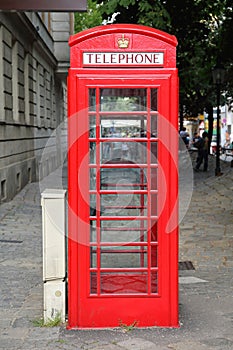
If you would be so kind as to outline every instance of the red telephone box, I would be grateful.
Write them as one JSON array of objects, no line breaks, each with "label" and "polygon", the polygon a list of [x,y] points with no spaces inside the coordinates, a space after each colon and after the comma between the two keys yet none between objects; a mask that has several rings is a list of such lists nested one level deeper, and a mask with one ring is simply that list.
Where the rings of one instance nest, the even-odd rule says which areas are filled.
[{"label": "red telephone box", "polygon": [[139,327],[152,326],[178,327],[178,219],[177,208],[178,186],[178,81],[176,65],[176,38],[163,32],[148,27],[137,25],[109,25],[90,29],[72,36],[69,42],[71,49],[71,64],[68,81],[69,126],[68,181],[69,208],[68,279],[68,328],[111,327],[134,324]]}]

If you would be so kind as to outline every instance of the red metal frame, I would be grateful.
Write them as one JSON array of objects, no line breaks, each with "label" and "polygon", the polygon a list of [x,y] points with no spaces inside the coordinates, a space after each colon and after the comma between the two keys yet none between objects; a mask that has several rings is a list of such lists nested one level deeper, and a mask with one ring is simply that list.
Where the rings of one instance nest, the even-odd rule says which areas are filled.
[{"label": "red metal frame", "polygon": [[[112,25],[114,26],[95,28],[75,36],[71,40],[71,68],[69,74],[69,151],[68,155],[69,171],[69,248],[68,260],[69,268],[68,328],[107,327],[117,327],[120,323],[129,324],[136,322],[139,327],[150,326],[178,326],[178,253],[177,200],[178,193],[177,110],[177,72],[175,66],[175,38],[166,34],[143,26]],[[97,50],[110,49],[110,41],[116,42],[114,35],[123,32],[134,37],[135,46],[131,50],[143,51],[147,47],[162,49],[166,54],[166,60],[163,68],[142,68],[139,73],[133,69],[82,68],[80,55],[85,48],[90,49],[91,45]],[[145,112],[110,112],[100,110],[100,89],[146,89],[147,104]],[[146,136],[123,138],[118,136],[109,138],[102,137],[100,127],[101,117],[109,115],[113,117],[121,114],[129,117],[135,113],[147,116]],[[130,145],[145,144],[147,149],[145,162],[131,162],[121,160],[101,163],[101,145],[106,142],[113,143],[126,142]],[[139,202],[128,205],[116,203],[105,205],[105,209],[123,209],[132,210],[139,209],[139,215],[105,215],[101,211],[102,196],[107,195],[132,195],[138,194]],[[139,179],[130,185],[122,181],[120,189],[114,189],[112,180],[104,184],[101,180],[101,171],[121,171],[125,169],[139,170]],[[112,256],[139,255],[139,267],[128,267],[102,266],[102,258],[108,254]],[[101,241],[102,234],[116,232],[120,233],[125,232],[140,232],[139,241]],[[151,89],[158,89],[158,107],[156,111],[150,111]],[[158,134],[155,138],[151,133],[151,115],[158,116]],[[96,89],[95,111],[89,110],[89,89]],[[92,115],[96,117],[95,136],[89,136],[89,119]],[[90,163],[89,151],[90,142],[96,146],[96,163]],[[94,190],[89,188],[90,179],[89,177],[90,169],[95,169],[96,177]],[[154,163],[151,158],[151,146],[157,144],[158,163]],[[95,213],[90,213],[90,195],[95,196]],[[96,241],[89,239],[93,229],[96,233]],[[131,224],[127,228],[119,226],[119,221]],[[153,188],[155,171],[157,186]],[[115,226],[108,226],[112,222],[116,222]],[[171,215],[173,219],[172,225],[170,221]],[[141,234],[146,231],[146,235]]]}]

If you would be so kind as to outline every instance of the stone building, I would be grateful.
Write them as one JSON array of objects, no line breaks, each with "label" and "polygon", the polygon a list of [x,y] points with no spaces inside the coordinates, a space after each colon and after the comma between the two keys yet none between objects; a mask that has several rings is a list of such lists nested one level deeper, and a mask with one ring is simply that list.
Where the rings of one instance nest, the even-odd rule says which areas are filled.
[{"label": "stone building", "polygon": [[0,12],[0,203],[10,199],[29,182],[37,180],[45,176],[59,166],[63,161],[63,156],[66,151],[66,129],[57,127],[66,119],[67,109],[66,105],[67,95],[66,79],[69,63],[69,53],[68,38],[73,32],[73,14],[69,13],[7,12]]}]

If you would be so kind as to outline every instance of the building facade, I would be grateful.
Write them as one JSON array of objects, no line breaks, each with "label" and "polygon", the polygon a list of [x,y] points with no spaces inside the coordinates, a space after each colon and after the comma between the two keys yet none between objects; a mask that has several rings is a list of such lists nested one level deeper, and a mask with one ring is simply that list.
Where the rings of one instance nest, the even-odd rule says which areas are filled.
[{"label": "building facade", "polygon": [[68,38],[73,32],[73,14],[69,13],[6,12],[0,12],[0,140],[0,203],[9,200],[29,182],[39,180],[61,165],[66,147],[66,131],[64,127],[60,128],[58,126],[65,121],[67,113],[66,80],[69,63],[69,55]]}]

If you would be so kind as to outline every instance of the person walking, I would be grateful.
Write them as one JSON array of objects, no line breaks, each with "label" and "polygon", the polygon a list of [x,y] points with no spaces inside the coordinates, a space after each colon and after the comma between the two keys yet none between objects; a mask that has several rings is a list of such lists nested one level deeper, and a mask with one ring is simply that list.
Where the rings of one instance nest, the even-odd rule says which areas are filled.
[{"label": "person walking", "polygon": [[204,166],[203,171],[207,171],[208,167],[208,145],[209,143],[208,134],[205,130],[205,133],[204,131],[201,138],[200,136],[198,140],[194,145],[197,149],[198,147],[198,154],[197,161],[195,169],[197,171],[199,171],[199,169],[203,161],[204,161]]},{"label": "person walking", "polygon": [[187,132],[186,127],[183,127],[180,132],[180,136],[182,139],[186,147],[188,148],[189,144],[189,133]]},{"label": "person walking", "polygon": [[[199,134],[198,132],[194,132],[194,134],[192,142],[192,147],[199,149],[201,146],[201,142],[202,144],[203,140]],[[198,163],[199,157],[198,152],[197,154],[196,163]]]}]

